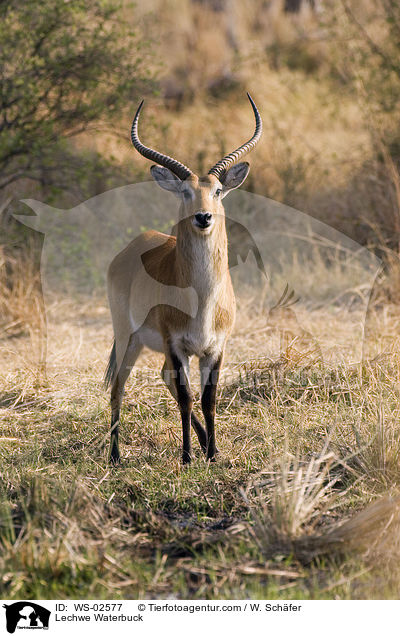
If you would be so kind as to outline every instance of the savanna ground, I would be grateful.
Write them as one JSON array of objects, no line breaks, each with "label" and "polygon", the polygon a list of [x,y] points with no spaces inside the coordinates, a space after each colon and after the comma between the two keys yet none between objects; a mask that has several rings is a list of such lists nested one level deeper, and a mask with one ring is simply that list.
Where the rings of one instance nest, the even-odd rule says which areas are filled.
[{"label": "savanna ground", "polygon": [[[0,36],[4,40],[14,27],[28,48],[20,53],[35,65],[27,35],[42,38],[41,19],[48,25],[49,53],[37,58],[38,78],[49,64],[50,86],[43,86],[44,101],[31,108],[42,87],[33,73],[20,82],[19,58],[4,53],[5,78],[14,91],[6,128],[0,127],[1,175],[11,175],[9,185],[0,184],[0,426],[0,595],[9,598],[121,598],[156,597],[197,598],[400,598],[400,581],[399,272],[400,195],[398,119],[400,10],[394,0],[321,2],[323,13],[284,14],[280,1],[246,3],[181,0],[153,0],[133,8],[125,1],[118,12],[126,25],[134,24],[141,43],[125,41],[137,55],[133,85],[123,84],[133,103],[127,108],[109,95],[101,112],[102,83],[90,108],[81,97],[87,68],[89,89],[107,63],[105,52],[111,31],[100,29],[99,49],[70,54],[75,41],[60,38],[54,6],[81,15],[81,39],[87,38],[85,15],[95,4],[43,2],[33,21],[23,2],[15,1]],[[55,364],[43,369],[44,335],[39,278],[40,237],[17,226],[10,212],[23,210],[17,200],[31,196],[66,209],[116,185],[143,180],[149,166],[132,152],[127,137],[135,104],[147,93],[143,139],[201,172],[240,142],[252,125],[245,90],[254,96],[264,118],[264,137],[250,158],[252,170],[245,188],[298,208],[332,225],[377,253],[385,265],[371,297],[362,361],[354,362],[353,346],[364,320],[354,288],[328,308],[295,307],[302,329],[288,311],[273,321],[251,290],[238,295],[238,319],[228,346],[218,402],[217,440],[220,453],[216,464],[206,464],[194,439],[195,461],[184,470],[180,463],[181,433],[177,408],[159,378],[160,357],[145,351],[128,383],[122,415],[121,445],[123,464],[115,469],[108,466],[109,403],[101,381],[113,336],[103,290],[89,273],[78,290],[55,295],[47,309]],[[65,43],[71,70],[69,89],[52,102],[51,81],[70,67],[53,63],[54,39]],[[317,260],[305,275],[297,267],[295,284],[325,289],[329,266]],[[323,357],[315,343],[334,343],[338,335],[348,346],[348,358]],[[89,251],[83,222],[75,241],[77,262],[84,262]],[[71,124],[78,115],[85,134],[71,139]],[[117,62],[112,58],[103,81],[111,88]],[[119,114],[111,134],[104,121],[110,110]],[[270,341],[282,342],[280,356],[270,357]],[[100,64],[74,68],[86,55]],[[66,131],[56,128],[64,112],[68,114]],[[118,51],[125,33],[115,35],[114,50]],[[60,271],[60,288],[67,289],[64,272]],[[53,91],[65,85],[54,80]],[[128,77],[131,68],[119,67]]]},{"label": "savanna ground", "polygon": [[[112,335],[107,307],[100,300],[83,303],[54,301],[52,306],[53,336],[58,346],[57,369],[38,377],[36,335],[9,338],[2,365],[0,401],[2,465],[1,594],[8,598],[138,598],[146,597],[215,598],[398,598],[400,582],[397,565],[400,547],[399,468],[398,307],[387,307],[375,315],[374,338],[385,341],[385,355],[359,364],[325,364],[311,347],[301,351],[293,334],[293,342],[273,363],[268,356],[268,341],[273,331],[251,298],[239,302],[238,321],[226,355],[225,375],[219,395],[217,435],[219,454],[216,464],[206,463],[194,439],[195,459],[191,466],[183,469],[180,462],[181,432],[176,406],[157,376],[163,359],[149,351],[142,355],[128,385],[122,417],[122,466],[108,467],[109,405],[101,380]],[[350,343],[359,315],[343,308],[334,315],[311,313],[301,319],[319,324],[325,335],[348,329]]]}]

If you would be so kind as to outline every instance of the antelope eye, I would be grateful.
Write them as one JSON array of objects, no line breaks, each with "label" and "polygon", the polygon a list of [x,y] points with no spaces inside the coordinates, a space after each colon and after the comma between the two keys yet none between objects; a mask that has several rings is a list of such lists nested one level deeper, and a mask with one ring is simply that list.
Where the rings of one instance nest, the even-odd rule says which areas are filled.
[{"label": "antelope eye", "polygon": [[215,195],[213,196],[218,197],[222,194],[222,189],[218,189],[215,191]]}]

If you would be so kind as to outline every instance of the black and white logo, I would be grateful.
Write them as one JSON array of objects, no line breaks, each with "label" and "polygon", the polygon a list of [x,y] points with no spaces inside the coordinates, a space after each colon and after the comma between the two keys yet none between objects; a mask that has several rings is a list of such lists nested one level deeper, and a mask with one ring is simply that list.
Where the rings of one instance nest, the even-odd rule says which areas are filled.
[{"label": "black and white logo", "polygon": [[8,633],[13,634],[16,629],[48,629],[49,621],[51,612],[47,609],[35,603],[27,601],[20,601],[7,605],[3,605],[6,611],[6,626]]}]

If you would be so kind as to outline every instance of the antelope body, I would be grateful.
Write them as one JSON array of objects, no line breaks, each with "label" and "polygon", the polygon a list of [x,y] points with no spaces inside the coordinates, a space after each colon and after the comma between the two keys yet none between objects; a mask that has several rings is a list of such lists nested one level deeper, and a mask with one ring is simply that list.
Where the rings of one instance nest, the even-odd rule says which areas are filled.
[{"label": "antelope body", "polygon": [[[256,121],[255,133],[251,139],[216,164],[205,177],[200,178],[182,164],[171,158],[145,146],[139,140],[137,129],[139,116],[143,103],[139,106],[132,124],[132,141],[135,148],[144,156],[156,162],[151,168],[152,176],[161,187],[175,193],[181,202],[178,223],[173,237],[156,231],[145,232],[132,241],[112,262],[108,271],[108,294],[115,338],[106,373],[106,383],[111,385],[111,440],[110,461],[119,462],[118,431],[121,404],[126,381],[143,347],[164,353],[165,361],[161,373],[168,388],[178,403],[182,419],[183,445],[182,461],[187,464],[191,459],[190,425],[193,426],[207,459],[214,460],[216,452],[214,423],[217,385],[226,341],[233,327],[235,316],[235,299],[228,267],[227,237],[222,199],[232,189],[239,187],[248,175],[249,167],[247,162],[236,163],[238,159],[254,147],[260,138],[262,130],[261,118],[253,101],[249,95]],[[193,412],[193,401],[189,380],[189,363],[193,354],[199,358],[202,396],[201,403],[206,430]]]}]

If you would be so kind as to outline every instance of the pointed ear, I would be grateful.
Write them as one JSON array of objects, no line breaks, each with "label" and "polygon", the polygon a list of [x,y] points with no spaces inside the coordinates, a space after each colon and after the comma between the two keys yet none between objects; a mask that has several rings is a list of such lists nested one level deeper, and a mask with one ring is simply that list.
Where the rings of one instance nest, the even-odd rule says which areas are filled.
[{"label": "pointed ear", "polygon": [[238,188],[242,184],[246,178],[249,172],[250,167],[248,162],[241,162],[231,167],[220,179],[223,186],[223,196],[225,196],[230,190]]},{"label": "pointed ear", "polygon": [[173,192],[176,194],[180,194],[181,190],[181,185],[182,181],[168,169],[164,167],[153,165],[150,169],[152,175],[154,179],[158,184],[162,188],[169,191]]}]

